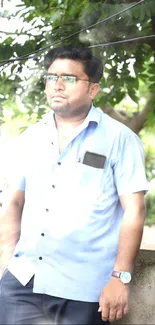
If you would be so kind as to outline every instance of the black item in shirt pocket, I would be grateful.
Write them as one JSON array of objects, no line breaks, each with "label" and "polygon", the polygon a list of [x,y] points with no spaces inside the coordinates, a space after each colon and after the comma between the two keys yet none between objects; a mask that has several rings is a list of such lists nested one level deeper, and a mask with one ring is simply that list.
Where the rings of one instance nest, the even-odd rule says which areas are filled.
[{"label": "black item in shirt pocket", "polygon": [[89,152],[87,151],[84,156],[83,163],[83,164],[93,167],[101,169],[103,169],[105,164],[106,158],[104,155],[97,154],[92,152]]}]

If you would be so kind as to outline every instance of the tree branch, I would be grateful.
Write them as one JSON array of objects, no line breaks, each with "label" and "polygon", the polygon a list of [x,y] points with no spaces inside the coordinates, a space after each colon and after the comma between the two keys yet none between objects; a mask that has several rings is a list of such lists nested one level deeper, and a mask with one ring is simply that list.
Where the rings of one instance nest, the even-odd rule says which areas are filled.
[{"label": "tree branch", "polygon": [[120,111],[116,111],[114,108],[109,105],[108,105],[103,108],[102,107],[103,112],[109,115],[109,116],[122,123],[129,127],[129,128],[137,134],[143,129],[145,121],[146,121],[148,115],[151,111],[151,99],[152,99],[154,95],[152,93],[149,97],[147,102],[144,108],[141,112],[135,114],[134,113],[132,117],[128,116],[125,112]]},{"label": "tree branch", "polygon": [[146,105],[145,105],[143,110],[134,116],[133,116],[128,125],[128,127],[132,129],[134,132],[138,134],[143,128],[144,126],[144,124],[147,118],[149,113],[150,113],[152,109],[151,106],[151,101],[154,95],[155,94],[150,94],[146,103]]},{"label": "tree branch", "polygon": [[8,35],[13,35],[17,36],[22,35],[27,35],[28,33],[27,32],[23,33],[18,32],[20,33],[16,32],[10,32],[4,31],[0,31],[0,33],[2,33]]},{"label": "tree branch", "polygon": [[127,116],[125,112],[120,111],[116,111],[113,107],[108,104],[109,105],[107,105],[103,108],[101,108],[103,112],[107,114],[111,117],[120,122],[128,126],[132,117],[129,117],[128,114]]}]

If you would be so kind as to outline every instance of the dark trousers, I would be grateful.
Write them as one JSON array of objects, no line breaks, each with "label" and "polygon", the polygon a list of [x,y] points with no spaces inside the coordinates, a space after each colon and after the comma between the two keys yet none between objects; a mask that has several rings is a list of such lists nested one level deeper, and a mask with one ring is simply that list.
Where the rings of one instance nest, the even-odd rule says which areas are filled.
[{"label": "dark trousers", "polygon": [[72,324],[81,325],[95,325],[99,324],[106,325],[110,323],[104,322],[101,319],[101,315],[98,311],[98,303],[94,303],[77,301],[60,298],[51,296],[44,294],[36,294],[32,292],[33,284],[33,279],[24,287],[9,271],[5,271],[4,275],[0,281],[0,325],[6,325],[37,324],[37,325],[44,324],[51,324],[49,325],[57,324],[61,324],[67,325]]}]

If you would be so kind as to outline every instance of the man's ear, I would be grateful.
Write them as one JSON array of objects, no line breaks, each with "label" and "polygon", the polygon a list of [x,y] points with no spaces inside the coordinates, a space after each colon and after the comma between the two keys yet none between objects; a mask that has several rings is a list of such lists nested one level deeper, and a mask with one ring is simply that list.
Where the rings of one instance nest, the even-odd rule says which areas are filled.
[{"label": "man's ear", "polygon": [[95,96],[96,96],[100,89],[100,87],[98,83],[93,83],[92,85],[91,83],[90,90],[90,96],[92,100],[93,100]]}]

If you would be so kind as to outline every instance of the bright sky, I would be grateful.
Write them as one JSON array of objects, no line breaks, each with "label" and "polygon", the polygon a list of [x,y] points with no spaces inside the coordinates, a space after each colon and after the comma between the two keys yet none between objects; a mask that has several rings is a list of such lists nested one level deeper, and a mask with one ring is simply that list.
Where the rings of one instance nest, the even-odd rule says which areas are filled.
[{"label": "bright sky", "polygon": [[[17,28],[18,25],[18,28],[22,27],[22,18],[18,19],[12,17],[12,18],[8,20],[7,18],[3,17],[1,17],[0,16],[0,31],[8,32],[12,32],[13,34]],[[20,7],[15,7],[22,4],[22,1],[20,0],[3,0],[3,7],[0,7],[0,10],[1,16],[3,15],[3,12],[8,11],[12,16]],[[5,37],[1,34],[0,36],[3,37]],[[3,41],[3,40],[4,39],[0,40]]]},{"label": "bright sky", "polygon": [[[16,43],[20,43],[18,44],[24,45],[25,41],[29,38],[26,32],[28,30],[32,27],[31,23],[23,22],[23,18],[21,14],[18,16],[13,17],[13,16],[16,12],[22,10],[20,9],[27,10],[23,8],[26,7],[21,0],[3,0],[3,7],[0,7],[0,16],[4,16],[4,17],[0,17],[0,42],[3,42],[9,35],[8,33],[10,32],[10,36],[15,40],[12,43],[13,46]],[[9,18],[11,19],[6,18],[5,15],[5,11],[7,11],[11,17]],[[35,24],[33,25],[35,30],[30,32],[35,35],[37,32],[35,28]],[[20,35],[21,29],[23,33],[25,32],[25,35],[23,34]],[[17,35],[16,36],[16,30],[19,34]],[[23,4],[23,6],[19,6],[17,5],[22,5]],[[15,34],[14,36],[13,33],[15,33]]]},{"label": "bright sky", "polygon": [[15,12],[16,10],[16,6],[22,4],[22,1],[20,0],[3,0],[3,8],[2,5],[0,11],[7,10],[11,12]]}]

